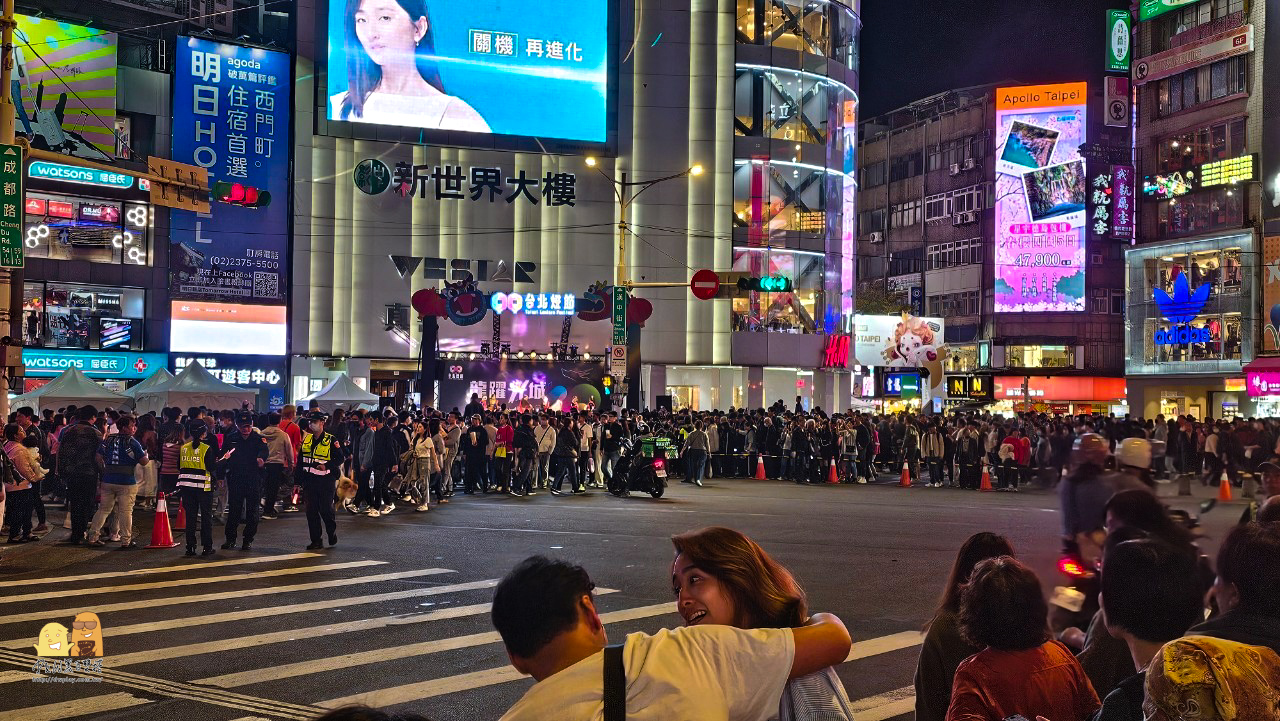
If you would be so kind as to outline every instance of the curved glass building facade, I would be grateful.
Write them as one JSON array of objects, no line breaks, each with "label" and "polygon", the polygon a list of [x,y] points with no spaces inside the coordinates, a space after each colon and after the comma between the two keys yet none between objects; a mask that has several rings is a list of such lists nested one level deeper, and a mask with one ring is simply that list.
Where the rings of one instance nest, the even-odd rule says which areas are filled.
[{"label": "curved glass building facade", "polygon": [[829,0],[737,0],[734,100],[733,269],[755,275],[783,275],[794,280],[794,293],[759,293],[733,300],[734,331],[816,334],[839,332],[851,322],[856,205],[855,158],[858,105],[858,42],[861,26],[856,5]]}]

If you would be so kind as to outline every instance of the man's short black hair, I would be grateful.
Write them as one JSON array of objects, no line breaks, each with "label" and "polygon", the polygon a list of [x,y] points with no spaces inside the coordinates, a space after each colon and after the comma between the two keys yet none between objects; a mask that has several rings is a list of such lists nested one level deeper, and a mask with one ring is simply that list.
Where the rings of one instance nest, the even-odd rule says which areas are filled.
[{"label": "man's short black hair", "polygon": [[87,405],[79,408],[77,412],[77,419],[81,421],[93,421],[97,415],[96,409],[92,405]]},{"label": "man's short black hair", "polygon": [[33,408],[29,406],[25,406],[18,408],[15,412],[19,415],[29,418],[34,418],[35,412]]},{"label": "man's short black hair", "polygon": [[1218,554],[1217,563],[1218,574],[1224,582],[1234,584],[1239,592],[1239,605],[1241,609],[1273,617],[1280,616],[1280,523],[1248,523],[1235,527],[1224,540]]},{"label": "man's short black hair", "polygon": [[1192,551],[1154,539],[1142,539],[1122,542],[1106,550],[1101,581],[1102,599],[1107,623],[1124,629],[1141,640],[1153,643],[1164,643],[1183,636],[1186,630],[1203,619],[1203,604],[1196,556]]},{"label": "man's short black hair", "polygon": [[542,556],[532,556],[521,562],[505,576],[496,588],[491,609],[491,619],[510,654],[522,658],[531,658],[556,637],[573,629],[579,621],[578,600],[584,595],[590,595],[595,587],[585,569],[569,562]]},{"label": "man's short black hair", "polygon": [[982,561],[976,565],[961,595],[959,622],[962,636],[975,646],[1011,651],[1032,649],[1042,644],[1049,639],[1047,621],[1048,610],[1038,578],[1032,570],[1009,555]]}]

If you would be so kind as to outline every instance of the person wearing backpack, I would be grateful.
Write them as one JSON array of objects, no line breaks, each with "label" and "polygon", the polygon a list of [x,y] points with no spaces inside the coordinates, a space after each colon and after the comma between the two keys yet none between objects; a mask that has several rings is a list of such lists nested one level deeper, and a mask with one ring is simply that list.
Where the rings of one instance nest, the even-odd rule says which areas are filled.
[{"label": "person wearing backpack", "polygon": [[117,432],[108,436],[102,443],[98,452],[99,464],[102,469],[101,504],[90,525],[88,541],[89,545],[100,547],[105,545],[100,536],[107,519],[113,510],[118,514],[121,548],[133,548],[137,545],[132,536],[132,520],[134,503],[137,491],[135,466],[148,463],[148,457],[145,450],[135,436],[136,421],[132,415],[121,415],[115,423]]}]

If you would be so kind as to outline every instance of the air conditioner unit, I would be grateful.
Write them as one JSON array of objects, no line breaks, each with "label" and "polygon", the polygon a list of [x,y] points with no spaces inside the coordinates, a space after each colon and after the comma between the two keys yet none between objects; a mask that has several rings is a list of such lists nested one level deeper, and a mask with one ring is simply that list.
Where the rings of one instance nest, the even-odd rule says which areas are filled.
[{"label": "air conditioner unit", "polygon": [[880,243],[884,242],[884,234],[881,232],[871,232],[869,238],[869,243]]},{"label": "air conditioner unit", "polygon": [[973,158],[966,158],[963,164],[963,170],[973,170],[976,166],[976,160]]},{"label": "air conditioner unit", "polygon": [[949,166],[949,175],[954,176],[958,175],[961,171],[960,170],[960,165],[955,163],[954,163]]},{"label": "air conditioner unit", "polygon": [[969,211],[965,212],[962,212],[956,215],[953,224],[957,226],[965,224],[972,223],[977,221],[977,213],[974,211]]}]

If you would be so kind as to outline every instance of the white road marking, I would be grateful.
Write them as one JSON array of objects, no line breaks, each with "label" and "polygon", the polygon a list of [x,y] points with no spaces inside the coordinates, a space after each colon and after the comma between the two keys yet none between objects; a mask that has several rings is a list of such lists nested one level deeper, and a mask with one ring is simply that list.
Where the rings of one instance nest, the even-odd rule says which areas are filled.
[{"label": "white road marking", "polygon": [[[427,596],[441,595],[454,592],[492,588],[497,584],[498,578],[479,581],[413,589],[404,591],[327,599],[320,601],[240,610],[226,613],[167,619],[162,621],[110,627],[110,634],[113,638],[135,634],[258,618],[288,615],[298,613]],[[14,639],[0,642],[0,648],[24,649],[31,646],[30,639]],[[470,614],[456,612],[470,607],[464,606],[437,610],[431,613],[441,614],[440,618],[455,618]],[[484,604],[484,612],[488,612],[489,604]]]},{"label": "white road marking", "polygon": [[[484,645],[502,641],[497,632],[484,632],[475,634],[445,638],[390,648],[373,650],[320,659],[299,662],[198,680],[192,683],[229,688],[331,671]],[[615,623],[660,615],[672,612],[674,604],[664,603],[602,614],[601,619],[607,623]],[[467,608],[479,613],[489,612],[490,604],[479,604]],[[438,620],[423,617],[423,621]],[[421,614],[428,617],[434,614]]]},{"label": "white road marking", "polygon": [[[454,572],[448,569],[421,569],[419,570],[335,579],[295,585],[241,590],[100,605],[95,605],[94,610],[100,617],[107,612],[133,610],[141,608],[152,609],[165,606],[227,600],[274,594],[314,590],[416,577]],[[25,614],[0,615],[0,624],[7,624],[31,621],[74,617],[82,609],[75,608],[51,609]],[[107,628],[111,628],[108,621],[103,621]]]},{"label": "white road marking", "polygon": [[[110,668],[119,668],[131,665],[191,656],[200,656],[233,650],[301,640],[308,640],[347,633],[368,631],[390,626],[435,621],[430,613],[407,616],[402,614],[371,619],[365,619],[251,635],[229,637],[198,643],[169,646],[131,653],[109,655],[104,660],[104,665]],[[469,636],[444,639],[427,643],[442,646],[439,650],[451,650],[500,640],[496,632],[473,636],[485,636],[487,640],[449,645],[457,640],[474,638]],[[380,651],[390,653],[390,658],[406,655],[404,646]],[[344,662],[336,668],[354,665],[349,662],[351,655],[336,658]]]},{"label": "white road marking", "polygon": [[845,662],[890,652],[919,645],[923,642],[924,635],[916,631],[908,631],[854,643]]},{"label": "white road marking", "polygon": [[857,721],[882,721],[902,715],[914,713],[915,707],[915,694],[913,686],[907,686],[886,693],[857,700],[852,703],[852,710]]},{"label": "white road marking", "polygon": [[[512,667],[508,665],[468,673],[366,692],[320,702],[314,705],[326,708],[334,708],[350,704],[365,704],[377,707],[388,706],[500,684],[527,678]],[[869,640],[856,644],[849,658],[863,658],[909,647],[915,644],[906,644],[902,633]],[[645,608],[652,610],[652,615],[671,612],[674,604],[667,603],[631,610],[638,613],[646,612]],[[606,623],[627,620],[604,614],[601,619]],[[918,638],[918,632],[905,632],[912,634]],[[881,715],[880,719],[892,717]],[[861,715],[858,721],[864,721]]]},{"label": "white road marking", "polygon": [[182,565],[115,571],[49,578],[39,578],[4,581],[5,587],[13,587],[33,585],[43,585],[108,578],[147,575],[174,572],[200,571],[208,568],[232,565],[251,564],[277,562],[322,556],[323,554],[311,552],[270,556],[257,556],[208,562],[194,562]]},{"label": "white road marking", "polygon": [[294,575],[388,564],[386,561],[362,560],[331,564],[324,564],[315,566],[286,568],[230,575],[168,580],[137,584],[96,587],[0,597],[0,603],[8,604],[56,598],[69,598],[78,596],[141,591],[148,590],[205,584],[255,580],[281,576]]},{"label": "white road marking", "polygon": [[150,703],[149,699],[141,698],[128,693],[120,692],[39,706],[25,708],[18,712],[16,717],[26,721],[55,721],[82,716],[95,716],[109,712]]}]

